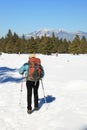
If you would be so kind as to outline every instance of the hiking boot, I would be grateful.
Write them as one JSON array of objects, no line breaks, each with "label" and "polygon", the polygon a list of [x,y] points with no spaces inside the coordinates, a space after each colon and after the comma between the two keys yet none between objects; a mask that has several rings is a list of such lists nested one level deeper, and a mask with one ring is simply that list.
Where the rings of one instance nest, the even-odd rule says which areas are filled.
[{"label": "hiking boot", "polygon": [[35,111],[39,110],[38,107],[35,107],[34,110],[37,110]]},{"label": "hiking boot", "polygon": [[32,110],[27,110],[27,113],[30,114],[32,113]]}]

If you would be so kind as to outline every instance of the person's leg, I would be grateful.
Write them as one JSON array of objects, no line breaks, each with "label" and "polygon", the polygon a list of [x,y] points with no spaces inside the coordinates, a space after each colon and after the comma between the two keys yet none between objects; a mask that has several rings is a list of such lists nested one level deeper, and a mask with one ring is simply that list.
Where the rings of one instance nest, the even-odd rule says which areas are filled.
[{"label": "person's leg", "polygon": [[35,86],[35,83],[34,86],[34,108],[37,109],[38,109],[38,91],[39,85],[39,81],[37,81]]},{"label": "person's leg", "polygon": [[28,110],[32,110],[32,105],[31,107],[32,99],[32,82],[31,81],[27,81],[26,83],[27,91],[27,108]]}]

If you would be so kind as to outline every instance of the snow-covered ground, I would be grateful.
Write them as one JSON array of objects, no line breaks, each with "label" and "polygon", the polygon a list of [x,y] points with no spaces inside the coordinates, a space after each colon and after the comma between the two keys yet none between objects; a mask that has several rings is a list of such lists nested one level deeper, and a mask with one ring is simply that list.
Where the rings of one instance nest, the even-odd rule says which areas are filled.
[{"label": "snow-covered ground", "polygon": [[[23,80],[23,84],[22,84],[21,80],[21,76],[18,72],[18,70],[21,66],[24,63],[28,61],[29,54],[21,54],[20,56],[17,54],[5,54],[3,53],[0,57],[0,130],[87,130],[87,55],[77,55],[63,54],[59,54],[57,58],[55,54],[50,56],[45,55],[37,54],[37,57],[41,58],[42,64],[44,68],[45,72],[45,76],[43,80],[43,82],[45,93],[46,99],[46,103],[44,103],[44,96],[42,86],[40,82],[39,93],[39,102],[40,110],[29,115],[26,108],[27,107],[26,100],[26,88],[25,79]],[[23,86],[22,90],[23,90],[21,93],[21,84]]]}]

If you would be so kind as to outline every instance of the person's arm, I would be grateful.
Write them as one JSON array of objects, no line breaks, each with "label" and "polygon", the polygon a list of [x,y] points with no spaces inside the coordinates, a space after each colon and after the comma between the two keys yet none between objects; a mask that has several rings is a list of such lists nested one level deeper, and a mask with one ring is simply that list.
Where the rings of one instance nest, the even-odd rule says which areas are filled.
[{"label": "person's arm", "polygon": [[28,63],[24,63],[26,64],[23,64],[19,70],[19,72],[22,76],[24,73],[24,72],[28,70]]},{"label": "person's arm", "polygon": [[41,66],[41,78],[43,78],[45,74],[42,64]]}]

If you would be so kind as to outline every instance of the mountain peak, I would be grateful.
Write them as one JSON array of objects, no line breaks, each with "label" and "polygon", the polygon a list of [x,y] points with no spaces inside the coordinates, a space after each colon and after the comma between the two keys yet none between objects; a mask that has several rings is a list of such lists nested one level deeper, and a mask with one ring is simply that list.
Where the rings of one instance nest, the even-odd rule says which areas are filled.
[{"label": "mountain peak", "polygon": [[42,36],[46,36],[44,35],[51,37],[54,32],[55,36],[59,38],[59,39],[63,38],[61,39],[66,39],[71,41],[76,37],[74,36],[79,35],[80,38],[82,38],[82,36],[85,36],[87,40],[87,32],[80,31],[74,32],[68,32],[63,29],[49,29],[43,28],[45,29],[40,29],[36,31],[30,33],[26,35],[25,34],[25,38],[29,39],[31,36],[35,38],[38,36],[41,37]]}]

